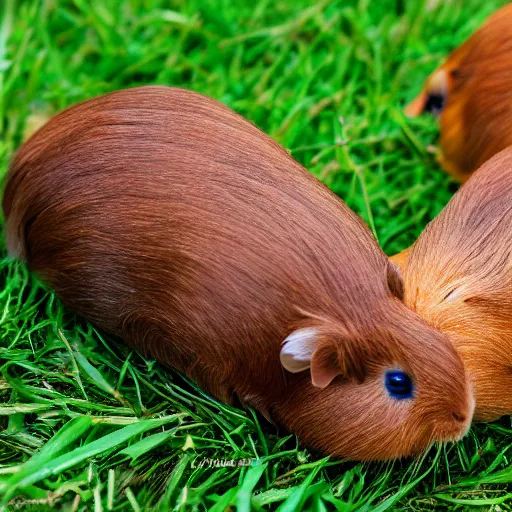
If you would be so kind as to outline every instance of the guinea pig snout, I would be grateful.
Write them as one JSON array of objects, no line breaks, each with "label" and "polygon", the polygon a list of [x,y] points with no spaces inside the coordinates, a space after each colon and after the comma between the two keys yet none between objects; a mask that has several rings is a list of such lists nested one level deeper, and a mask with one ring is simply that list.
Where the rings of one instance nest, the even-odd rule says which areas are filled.
[{"label": "guinea pig snout", "polygon": [[448,435],[448,440],[453,441],[457,441],[463,438],[468,432],[471,426],[471,422],[472,414],[462,414],[453,412],[452,416],[454,420],[454,430],[453,435]]},{"label": "guinea pig snout", "polygon": [[452,408],[450,415],[446,422],[438,426],[437,430],[441,433],[439,437],[446,441],[457,441],[463,438],[468,432],[470,428],[473,416],[475,405],[475,401],[472,393],[470,393],[467,400],[465,407]]}]

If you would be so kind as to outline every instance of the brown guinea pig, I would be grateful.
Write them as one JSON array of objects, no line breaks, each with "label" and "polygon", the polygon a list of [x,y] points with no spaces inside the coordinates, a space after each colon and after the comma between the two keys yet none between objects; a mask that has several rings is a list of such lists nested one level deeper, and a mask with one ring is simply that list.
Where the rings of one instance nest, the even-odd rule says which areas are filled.
[{"label": "brown guinea pig", "polygon": [[441,213],[426,228],[412,247],[391,259],[402,267],[405,288],[404,301],[432,326],[447,333],[462,357],[472,380],[476,403],[474,419],[488,422],[505,414],[512,414],[512,147],[499,153],[483,165],[455,195]]},{"label": "brown guinea pig", "polygon": [[440,161],[443,168],[461,182],[465,182],[473,172],[492,156],[512,144],[512,4],[508,4],[489,17],[482,27],[464,43],[453,51],[446,60],[428,79],[422,92],[405,110],[406,114],[414,116],[426,111],[430,111],[439,116],[441,156]]},{"label": "brown guinea pig", "polygon": [[306,445],[329,454],[357,459],[389,459],[419,453],[433,442],[459,439],[470,426],[474,404],[463,363],[446,336],[429,326],[401,302],[401,283],[396,267],[389,262],[362,220],[273,140],[224,105],[198,94],[180,89],[149,86],[120,91],[86,101],[57,115],[22,146],[11,165],[3,203],[10,254],[21,258],[71,308],[99,326],[195,380],[212,395],[228,402],[234,395],[298,436]]}]

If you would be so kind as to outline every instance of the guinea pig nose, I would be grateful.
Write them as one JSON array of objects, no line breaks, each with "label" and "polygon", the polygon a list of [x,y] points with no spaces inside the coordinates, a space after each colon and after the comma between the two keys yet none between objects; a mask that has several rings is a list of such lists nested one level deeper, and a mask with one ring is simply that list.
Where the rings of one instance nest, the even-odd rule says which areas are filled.
[{"label": "guinea pig nose", "polygon": [[458,413],[454,412],[452,412],[452,417],[457,421],[462,423],[466,421],[466,416],[463,414]]}]

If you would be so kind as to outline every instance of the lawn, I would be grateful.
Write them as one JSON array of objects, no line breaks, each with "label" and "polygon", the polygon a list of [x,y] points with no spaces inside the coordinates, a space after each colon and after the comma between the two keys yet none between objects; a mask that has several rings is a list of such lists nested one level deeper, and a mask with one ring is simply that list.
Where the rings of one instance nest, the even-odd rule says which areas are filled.
[{"label": "lawn", "polygon": [[[365,0],[308,2],[301,0],[3,0],[0,33],[0,175],[5,176],[10,158],[25,136],[46,117],[82,99],[124,87],[152,83],[181,86],[210,95],[235,109],[289,149],[294,157],[342,197],[371,226],[384,250],[390,255],[409,245],[458,188],[440,169],[435,159],[437,128],[433,118],[406,119],[401,107],[417,93],[426,75],[490,13],[507,2],[494,0]],[[468,510],[511,510],[512,500],[512,427],[509,418],[473,428],[462,443],[433,448],[423,459],[374,464],[337,461],[307,452],[293,436],[280,432],[253,411],[222,406],[178,375],[128,349],[68,311],[19,264],[6,259],[2,235],[0,275],[0,510],[277,510]]]}]

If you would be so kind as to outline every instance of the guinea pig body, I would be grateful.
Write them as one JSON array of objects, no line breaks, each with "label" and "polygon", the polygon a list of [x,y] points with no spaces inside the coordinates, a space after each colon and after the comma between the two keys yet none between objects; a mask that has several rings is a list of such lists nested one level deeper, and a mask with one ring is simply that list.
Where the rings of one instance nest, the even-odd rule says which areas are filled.
[{"label": "guinea pig body", "polygon": [[512,144],[512,4],[508,4],[489,17],[482,27],[464,43],[452,52],[446,60],[428,79],[422,92],[405,110],[411,117],[430,110],[439,116],[441,156],[440,162],[444,169],[461,182],[465,182],[473,172],[492,156]]},{"label": "guinea pig body", "polygon": [[434,440],[459,439],[468,429],[474,403],[462,361],[445,336],[422,321],[400,301],[401,281],[366,226],[344,203],[288,155],[277,143],[225,106],[194,92],[164,87],[142,87],[117,92],[81,103],[59,114],[23,145],[11,164],[3,205],[7,221],[7,240],[10,253],[21,258],[71,308],[100,327],[192,378],[216,397],[228,402],[234,395],[294,433],[307,445],[334,455],[359,459],[387,459],[421,452]]},{"label": "guinea pig body", "polygon": [[431,325],[447,333],[462,357],[472,380],[476,403],[474,419],[489,421],[506,414],[512,414],[512,158],[512,147],[499,153],[485,163],[455,195],[444,209],[426,228],[412,247],[391,259],[402,267],[405,288],[404,301]]}]

